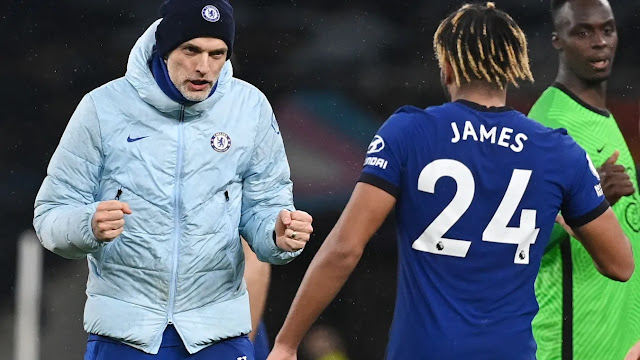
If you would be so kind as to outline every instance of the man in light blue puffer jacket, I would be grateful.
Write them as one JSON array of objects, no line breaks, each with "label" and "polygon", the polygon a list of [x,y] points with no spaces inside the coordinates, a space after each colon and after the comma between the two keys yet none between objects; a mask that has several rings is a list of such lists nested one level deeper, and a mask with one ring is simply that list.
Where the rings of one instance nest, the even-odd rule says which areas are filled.
[{"label": "man in light blue puffer jacket", "polygon": [[92,91],[83,98],[71,118],[48,167],[48,171],[35,202],[34,226],[44,247],[68,259],[88,258],[89,271],[84,327],[90,335],[85,359],[138,359],[155,353],[159,359],[179,359],[197,353],[197,359],[223,358],[252,360],[254,351],[245,335],[251,330],[248,296],[243,278],[244,257],[239,235],[243,236],[261,261],[283,265],[299,255],[312,233],[311,216],[293,208],[292,185],[283,143],[271,106],[265,96],[252,85],[232,77],[231,55],[234,35],[233,10],[227,0],[167,0],[161,7],[162,20],[158,20],[141,36],[130,53],[126,75]]}]

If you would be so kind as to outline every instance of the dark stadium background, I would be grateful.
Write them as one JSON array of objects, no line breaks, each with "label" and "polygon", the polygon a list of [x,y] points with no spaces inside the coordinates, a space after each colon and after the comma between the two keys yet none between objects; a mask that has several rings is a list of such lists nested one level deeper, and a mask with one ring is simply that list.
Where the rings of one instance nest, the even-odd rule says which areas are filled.
[{"label": "dark stadium background", "polygon": [[[237,36],[232,60],[235,75],[257,86],[268,96],[278,116],[291,164],[296,205],[314,215],[315,234],[305,253],[290,265],[275,268],[265,318],[272,338],[281,324],[308,263],[338,217],[357,178],[366,145],[378,127],[394,109],[407,103],[423,107],[442,102],[437,65],[432,55],[431,40],[439,20],[463,2],[459,1],[339,1],[231,0],[236,12]],[[51,155],[75,106],[86,92],[124,74],[131,46],[158,14],[159,0],[57,0],[6,1],[0,20],[2,72],[0,139],[0,189],[2,236],[0,243],[0,347],[4,360],[12,357],[17,238],[31,227],[33,202]],[[388,221],[374,238],[354,275],[320,321],[336,328],[347,346],[350,359],[382,359],[394,303],[396,275],[396,256],[393,220]],[[86,278],[86,261],[68,261],[46,252],[41,313],[41,359],[80,359],[85,345],[81,318]],[[609,89],[609,102],[636,159],[640,160],[640,143],[638,134],[640,82],[640,3],[636,1],[612,1],[618,24],[620,43]],[[557,63],[556,55],[550,44],[549,0],[497,0],[497,6],[511,13],[528,34],[535,83],[509,92],[509,104],[526,112],[541,91],[554,80]]]}]

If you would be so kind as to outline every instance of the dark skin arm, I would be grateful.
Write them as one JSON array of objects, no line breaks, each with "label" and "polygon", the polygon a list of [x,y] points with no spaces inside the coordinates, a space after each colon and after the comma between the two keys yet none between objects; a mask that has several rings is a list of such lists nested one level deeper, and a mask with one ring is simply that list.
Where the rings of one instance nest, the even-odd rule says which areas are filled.
[{"label": "dark skin arm", "polygon": [[613,280],[620,281],[627,281],[633,273],[635,266],[631,245],[628,239],[621,228],[616,216],[610,207],[605,212],[595,219],[581,227],[571,228],[565,223],[563,217],[559,215],[555,221],[562,225],[569,234],[579,240],[592,258],[596,269],[602,274]]},{"label": "dark skin arm", "polygon": [[358,183],[355,188],[350,200],[337,223],[322,245],[309,267],[293,302],[284,324],[277,337],[272,352],[267,360],[290,360],[297,359],[297,349],[302,339],[316,319],[334,298],[352,272],[359,261],[367,243],[383,222],[395,204],[396,200],[393,196],[374,186],[364,183]]}]

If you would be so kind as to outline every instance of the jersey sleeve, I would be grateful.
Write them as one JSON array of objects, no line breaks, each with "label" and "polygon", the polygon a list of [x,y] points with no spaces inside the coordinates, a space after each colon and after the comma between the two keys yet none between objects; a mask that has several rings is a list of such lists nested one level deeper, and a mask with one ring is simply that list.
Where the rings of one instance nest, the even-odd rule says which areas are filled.
[{"label": "jersey sleeve", "polygon": [[604,195],[600,182],[599,176],[596,169],[588,155],[579,145],[573,142],[566,154],[568,155],[566,169],[571,169],[572,174],[571,181],[565,190],[565,196],[563,200],[562,211],[563,216],[567,224],[572,227],[579,227],[595,219],[608,209],[609,205]]},{"label": "jersey sleeve", "polygon": [[383,190],[395,197],[398,195],[401,175],[401,171],[405,163],[406,151],[403,145],[410,121],[409,117],[405,114],[394,114],[382,125],[368,147],[361,175],[358,181],[370,184]]}]

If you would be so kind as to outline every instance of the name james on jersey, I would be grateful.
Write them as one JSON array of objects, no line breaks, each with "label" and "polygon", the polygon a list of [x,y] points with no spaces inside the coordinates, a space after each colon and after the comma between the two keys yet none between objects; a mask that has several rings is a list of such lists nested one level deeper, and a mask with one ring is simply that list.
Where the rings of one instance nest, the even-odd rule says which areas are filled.
[{"label": "name james on jersey", "polygon": [[485,142],[485,140],[497,145],[510,148],[513,152],[521,152],[524,147],[524,143],[528,138],[526,134],[518,133],[513,137],[513,141],[515,144],[509,142],[512,138],[513,129],[504,126],[500,131],[500,135],[498,137],[498,127],[491,127],[488,131],[482,123],[478,130],[474,129],[473,124],[469,121],[465,121],[464,129],[461,137],[458,125],[453,121],[451,125],[453,132],[452,143],[458,143],[460,140],[465,141],[471,138],[475,141]]},{"label": "name james on jersey", "polygon": [[[509,142],[512,140],[513,129],[504,126],[500,131],[498,137],[498,127],[492,127],[488,129],[481,123],[478,130],[475,129],[470,121],[466,121],[461,135],[457,125],[454,121],[451,124],[453,135],[451,142],[456,143],[470,139],[481,142],[490,141],[490,143],[509,148],[515,152],[521,152],[524,147],[524,142],[528,139],[527,135],[518,132],[513,138],[513,143]],[[388,161],[382,158],[374,157],[366,157],[364,165],[370,165],[386,169]],[[375,141],[383,143],[382,137],[378,137]],[[372,142],[371,148],[374,143]]]}]

